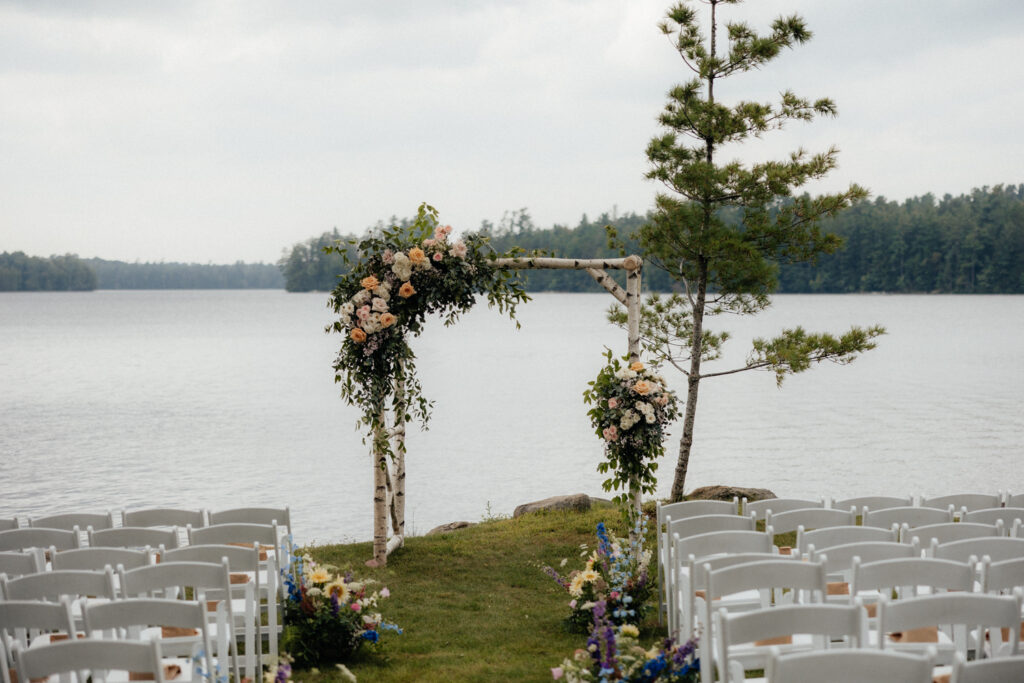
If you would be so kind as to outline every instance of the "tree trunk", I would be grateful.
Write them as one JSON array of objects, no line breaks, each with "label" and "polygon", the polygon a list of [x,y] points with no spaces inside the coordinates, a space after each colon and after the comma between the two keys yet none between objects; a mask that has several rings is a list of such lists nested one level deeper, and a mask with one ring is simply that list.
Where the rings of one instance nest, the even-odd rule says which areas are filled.
[{"label": "tree trunk", "polygon": [[684,413],[684,424],[669,502],[677,502],[683,499],[685,482],[693,439],[694,427],[700,380],[702,339],[703,333],[702,328],[707,290],[707,261],[702,256],[698,262],[699,271],[696,296],[693,307],[693,327],[690,352],[691,354],[686,405]]}]

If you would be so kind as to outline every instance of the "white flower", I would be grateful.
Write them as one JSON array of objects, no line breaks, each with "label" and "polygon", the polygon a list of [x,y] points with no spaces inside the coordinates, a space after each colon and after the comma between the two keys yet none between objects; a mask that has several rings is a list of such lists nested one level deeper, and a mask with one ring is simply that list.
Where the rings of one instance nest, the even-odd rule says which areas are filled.
[{"label": "white flower", "polygon": [[638,376],[636,372],[626,367],[627,368],[622,368],[615,373],[615,377],[620,380],[627,380],[634,379]]},{"label": "white flower", "polygon": [[651,424],[655,423],[656,419],[656,418],[653,412],[645,415],[645,420],[647,424]]},{"label": "white flower", "polygon": [[317,587],[312,587],[307,589],[307,595],[314,597],[322,595],[323,593],[321,589]]},{"label": "white flower", "polygon": [[348,683],[357,683],[357,679],[355,675],[344,665],[339,663],[335,665],[339,671],[341,678]]},{"label": "white flower", "polygon": [[388,307],[387,302],[382,298],[378,297],[374,297],[372,301],[371,306],[372,310],[381,313],[388,312]]},{"label": "white flower", "polygon": [[363,289],[353,296],[351,300],[354,304],[360,306],[366,303],[371,297],[371,293],[367,290]]},{"label": "white flower", "polygon": [[345,313],[341,314],[339,319],[343,325],[347,326],[351,324],[351,316]]},{"label": "white flower", "polygon": [[412,272],[412,267],[407,260],[403,263],[396,262],[392,267],[392,270],[399,279],[403,281],[407,281],[410,279]]},{"label": "white flower", "polygon": [[640,418],[634,410],[627,410],[624,414],[620,423],[621,429],[628,430],[638,422]]},{"label": "white flower", "polygon": [[373,295],[382,299],[386,302],[390,300],[390,288],[387,282],[385,282],[373,290]]},{"label": "white flower", "polygon": [[344,315],[350,316],[354,313],[355,307],[351,301],[347,302],[340,307],[340,313]]}]

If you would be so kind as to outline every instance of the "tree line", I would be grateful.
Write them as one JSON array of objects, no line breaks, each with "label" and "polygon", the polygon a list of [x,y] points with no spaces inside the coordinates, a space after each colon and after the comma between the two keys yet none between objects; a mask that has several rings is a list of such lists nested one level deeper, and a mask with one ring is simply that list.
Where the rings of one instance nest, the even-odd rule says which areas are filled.
[{"label": "tree line", "polygon": [[0,256],[0,291],[89,291],[95,289],[97,285],[96,273],[82,260],[75,255],[68,254],[46,258],[26,255],[23,251],[13,253],[3,252]]},{"label": "tree line", "polygon": [[248,264],[241,262],[229,265],[172,263],[131,263],[94,258],[83,259],[71,254],[46,258],[27,255],[20,251],[0,254],[0,291],[89,291],[97,289],[248,289],[255,288],[278,289],[284,286],[284,279],[278,266],[271,264]]},{"label": "tree line", "polygon": [[[929,194],[899,202],[879,197],[871,201],[861,201],[835,216],[821,221],[821,230],[840,236],[845,244],[836,253],[820,255],[816,263],[791,263],[778,266],[778,293],[851,293],[862,292],[929,293],[1024,293],[1024,184],[980,188],[955,197],[947,194],[940,200]],[[642,253],[634,235],[649,222],[649,216],[629,213],[623,215],[603,213],[591,221],[585,214],[574,227],[559,225],[544,229],[535,225],[526,208],[507,213],[499,222],[483,221],[478,230],[490,236],[493,249],[502,253],[515,247],[562,257],[597,258],[619,256],[619,247],[609,244],[608,225],[618,235],[627,253]],[[355,236],[342,234],[336,229],[295,245],[279,262],[287,291],[329,291],[346,268],[340,254],[324,254],[323,247]],[[528,291],[603,292],[591,278],[574,270],[538,270],[522,272]],[[649,266],[644,272],[644,287],[651,291],[671,291],[679,286],[666,271]],[[741,215],[725,210],[725,220],[739,223]],[[399,225],[409,222],[392,218],[392,224]],[[368,230],[379,230],[383,223]]]}]

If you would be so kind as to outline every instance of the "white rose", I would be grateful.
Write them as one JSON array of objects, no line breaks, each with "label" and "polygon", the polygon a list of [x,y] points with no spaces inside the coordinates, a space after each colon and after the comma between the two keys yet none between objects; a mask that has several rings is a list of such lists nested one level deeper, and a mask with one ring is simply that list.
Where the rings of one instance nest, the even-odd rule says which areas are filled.
[{"label": "white rose", "polygon": [[340,307],[340,312],[344,315],[350,316],[354,313],[355,307],[352,302],[347,302]]},{"label": "white rose", "polygon": [[386,282],[373,290],[373,294],[386,302],[389,301],[390,297],[389,289]]},{"label": "white rose", "polygon": [[388,311],[388,307],[387,302],[383,299],[379,297],[374,297],[371,306],[372,310],[381,313]]},{"label": "white rose", "polygon": [[363,289],[353,296],[352,301],[355,305],[359,305],[360,306],[364,304],[371,298],[371,293],[367,290]]}]

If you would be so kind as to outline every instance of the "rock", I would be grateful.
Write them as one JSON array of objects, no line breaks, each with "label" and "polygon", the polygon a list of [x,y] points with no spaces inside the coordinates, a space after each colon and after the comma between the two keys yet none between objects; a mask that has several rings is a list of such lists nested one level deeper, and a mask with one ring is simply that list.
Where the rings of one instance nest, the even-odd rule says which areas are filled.
[{"label": "rock", "polygon": [[767,489],[720,485],[702,487],[695,489],[684,497],[688,500],[721,500],[730,501],[735,497],[742,498],[746,497],[751,502],[764,499],[777,498],[776,494]]},{"label": "rock", "polygon": [[574,495],[557,496],[538,501],[523,504],[516,507],[513,514],[514,519],[524,514],[541,510],[570,510],[582,512],[590,510],[591,506],[591,498],[585,494],[572,494]]},{"label": "rock", "polygon": [[466,528],[475,525],[475,523],[466,521],[457,521],[441,525],[432,529],[425,534],[428,535],[434,535],[448,533],[460,529]]}]

